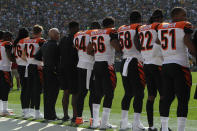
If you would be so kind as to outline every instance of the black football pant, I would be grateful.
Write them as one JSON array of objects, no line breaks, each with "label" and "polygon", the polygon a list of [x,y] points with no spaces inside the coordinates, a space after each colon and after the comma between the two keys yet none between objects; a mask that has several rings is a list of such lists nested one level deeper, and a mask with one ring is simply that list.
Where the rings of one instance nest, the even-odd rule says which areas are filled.
[{"label": "black football pant", "polygon": [[191,74],[189,68],[184,67],[180,65],[176,64],[172,63],[174,64],[164,64],[162,67],[162,76],[163,92],[162,90],[163,96],[163,101],[161,102],[160,111],[160,116],[167,117],[169,116],[170,107],[175,97],[176,96],[178,100],[177,115],[177,117],[187,117],[188,111],[188,105],[190,97],[190,92],[192,83]]},{"label": "black football pant", "polygon": [[11,73],[7,71],[0,71],[0,100],[4,101],[8,101],[8,97],[11,86]]},{"label": "black football pant", "polygon": [[[84,101],[86,96],[88,92],[88,90],[86,86],[87,74],[87,69],[78,68],[78,78],[79,82],[78,86],[79,84],[78,90],[79,88],[78,93],[77,108],[77,117],[82,117],[83,110],[84,106]],[[92,108],[92,104],[94,93],[94,88],[93,77],[93,73],[92,71],[91,76],[89,82],[89,89],[90,93],[89,98],[89,106],[91,114],[91,117],[93,117]]]},{"label": "black football pant", "polygon": [[[142,111],[143,101],[144,95],[145,81],[143,67],[138,61],[136,58],[133,58],[130,62],[128,66],[128,72],[127,76],[122,76],[122,79],[123,85],[125,92],[124,96],[122,100],[121,106],[122,110],[129,110],[130,106],[130,104],[132,97],[134,97],[133,108],[135,113],[141,113]],[[123,69],[126,59],[124,59],[121,64],[121,75],[122,75]]]},{"label": "black football pant", "polygon": [[156,65],[152,64],[144,64],[144,69],[147,86],[148,92],[148,97],[146,105],[147,116],[149,125],[149,127],[152,127],[153,125],[153,116],[154,102],[155,98],[157,95],[157,91],[159,92],[160,96],[160,103],[162,100],[162,83],[161,70],[161,66]]},{"label": "black football pant", "polygon": [[197,85],[196,87],[196,91],[195,92],[194,99],[197,99]]},{"label": "black football pant", "polygon": [[50,120],[52,120],[56,118],[57,117],[56,115],[55,106],[56,102],[59,92],[59,86],[58,79],[56,71],[51,68],[47,67],[44,67],[43,70],[44,86],[44,118]]},{"label": "black football pant", "polygon": [[20,97],[22,109],[29,108],[30,104],[30,95],[28,95],[27,84],[27,78],[25,76],[25,72],[26,66],[24,66],[18,65],[18,71],[20,79],[20,83],[22,88],[21,89],[21,93]]},{"label": "black football pant", "polygon": [[115,70],[113,65],[108,65],[108,63],[103,61],[104,62],[95,62],[93,70],[95,79],[94,85],[95,89],[95,95],[94,93],[93,103],[96,104],[100,104],[101,102],[102,97],[104,96],[104,98],[103,107],[107,108],[111,108],[114,95],[114,91],[116,87],[117,78],[116,77]]},{"label": "black football pant", "polygon": [[28,103],[32,102],[31,103],[31,108],[36,108],[34,109],[39,110],[40,108],[40,95],[42,91],[42,80],[43,82],[42,70],[38,69],[38,66],[36,65],[30,64],[28,67],[28,79],[27,77],[28,81],[27,79],[28,83],[28,95],[30,95],[30,100],[28,100]]}]

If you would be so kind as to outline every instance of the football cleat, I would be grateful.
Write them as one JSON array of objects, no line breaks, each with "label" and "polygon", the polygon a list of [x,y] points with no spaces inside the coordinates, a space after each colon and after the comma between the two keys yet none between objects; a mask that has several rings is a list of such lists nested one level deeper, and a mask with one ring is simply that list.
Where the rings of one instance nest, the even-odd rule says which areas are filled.
[{"label": "football cleat", "polygon": [[2,112],[2,116],[9,116],[14,114],[12,113],[11,113],[7,110],[3,111]]},{"label": "football cleat", "polygon": [[92,126],[91,124],[90,128],[95,129],[99,128],[100,126],[100,125],[99,121],[94,121],[94,119],[92,119]]},{"label": "football cleat", "polygon": [[132,124],[127,122],[122,122],[121,120],[120,125],[120,130],[127,130],[132,128]]},{"label": "football cleat", "polygon": [[100,126],[101,131],[102,130],[111,129],[114,129],[118,127],[116,125],[108,124],[110,123],[103,125]]},{"label": "football cleat", "polygon": [[132,127],[132,131],[145,131],[145,128],[141,122],[138,124],[134,124],[133,122]]},{"label": "football cleat", "polygon": [[35,113],[35,117],[33,118],[38,119],[43,119],[44,117],[42,113],[40,111],[36,110]]},{"label": "football cleat", "polygon": [[[173,131],[169,128],[168,129],[169,131]],[[160,131],[162,131],[162,127],[161,126]]]},{"label": "football cleat", "polygon": [[83,118],[81,117],[76,117],[75,124],[78,125],[83,124]]},{"label": "football cleat", "polygon": [[148,131],[158,131],[157,128],[153,128],[152,130],[152,128],[148,128]]}]

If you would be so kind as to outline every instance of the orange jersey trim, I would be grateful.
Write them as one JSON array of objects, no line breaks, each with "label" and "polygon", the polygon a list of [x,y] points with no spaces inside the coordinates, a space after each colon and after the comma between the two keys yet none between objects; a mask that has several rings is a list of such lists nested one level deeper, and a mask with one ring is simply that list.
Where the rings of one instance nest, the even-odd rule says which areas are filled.
[{"label": "orange jersey trim", "polygon": [[139,32],[151,30],[152,28],[152,30],[156,30],[156,28],[159,24],[160,26],[160,23],[153,23],[149,25],[144,25],[140,26],[138,30]]},{"label": "orange jersey trim", "polygon": [[141,25],[139,24],[133,24],[129,25],[124,25],[120,27],[119,26],[118,32],[129,30],[136,30],[137,27]]},{"label": "orange jersey trim", "polygon": [[1,46],[10,45],[11,45],[13,44],[9,41],[5,41],[3,42],[2,42]]},{"label": "orange jersey trim", "polygon": [[105,29],[100,29],[92,30],[91,33],[92,36],[96,35],[109,34],[112,32],[115,32],[116,31],[115,28],[107,28]]},{"label": "orange jersey trim", "polygon": [[45,42],[46,40],[41,37],[39,38],[28,38],[30,37],[22,39],[22,44],[25,43],[35,43],[39,44],[39,42]]},{"label": "orange jersey trim", "polygon": [[179,21],[181,22],[167,23],[163,23],[158,26],[158,29],[164,29],[173,28],[177,28],[184,29],[185,27],[190,28],[192,28],[192,24],[190,22],[184,21]]}]

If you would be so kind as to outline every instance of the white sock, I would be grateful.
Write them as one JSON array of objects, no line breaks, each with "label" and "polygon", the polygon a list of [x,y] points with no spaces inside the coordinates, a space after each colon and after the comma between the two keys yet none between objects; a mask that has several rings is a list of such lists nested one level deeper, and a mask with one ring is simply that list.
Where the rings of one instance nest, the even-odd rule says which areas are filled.
[{"label": "white sock", "polygon": [[140,124],[140,118],[141,114],[139,113],[134,113],[134,122],[133,123],[137,125]]},{"label": "white sock", "polygon": [[128,110],[122,110],[122,117],[121,121],[125,123],[126,122],[128,122]]},{"label": "white sock", "polygon": [[2,112],[3,108],[3,104],[1,99],[0,101],[0,112]]},{"label": "white sock", "polygon": [[162,126],[162,131],[168,131],[168,125],[169,117],[163,117],[161,116],[160,118]]},{"label": "white sock", "polygon": [[27,112],[31,113],[35,112],[33,108],[29,108],[28,110],[30,111]]},{"label": "white sock", "polygon": [[7,111],[8,107],[8,101],[4,101],[2,102],[3,104],[3,111]]},{"label": "white sock", "polygon": [[178,130],[176,131],[185,131],[186,122],[187,118],[183,117],[178,117]]},{"label": "white sock", "polygon": [[111,109],[109,108],[103,108],[102,118],[101,122],[101,126],[103,126],[107,124],[108,124],[110,113]]},{"label": "white sock", "polygon": [[93,127],[94,125],[94,124],[98,124],[99,120],[99,116],[100,104],[93,104]]},{"label": "white sock", "polygon": [[39,115],[40,114],[40,110],[35,110],[35,116]]},{"label": "white sock", "polygon": [[22,113],[25,114],[29,113],[29,109],[28,108],[24,108],[23,110],[22,108]]}]

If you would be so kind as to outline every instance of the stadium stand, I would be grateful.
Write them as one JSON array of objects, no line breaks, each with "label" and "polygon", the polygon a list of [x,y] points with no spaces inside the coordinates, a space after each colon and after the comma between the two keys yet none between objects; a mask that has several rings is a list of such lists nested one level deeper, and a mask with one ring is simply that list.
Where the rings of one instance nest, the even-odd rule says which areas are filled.
[{"label": "stadium stand", "polygon": [[0,0],[0,19],[1,17],[0,26],[1,30],[9,30],[12,32],[16,32],[19,27],[31,27],[35,24],[39,24],[44,26],[45,32],[46,35],[48,29],[55,27],[59,28],[64,35],[66,31],[65,25],[66,26],[70,20],[77,20],[81,25],[81,29],[86,29],[89,24],[92,20],[96,20],[100,21],[106,16],[112,16],[116,18],[116,25],[117,27],[123,24],[128,24],[128,15],[132,10],[136,9],[141,11],[143,15],[143,20],[147,22],[147,20],[151,14],[152,10],[157,9],[155,8],[160,8],[164,10],[164,14],[165,20],[169,20],[169,11],[175,6],[181,6],[185,7],[188,11],[189,20],[195,25],[197,22],[197,12],[194,11],[197,10],[197,5],[196,0],[167,0],[163,1],[157,0],[129,0],[131,1],[125,0],[93,0],[95,1],[89,0],[56,0],[51,1],[41,0]]}]

